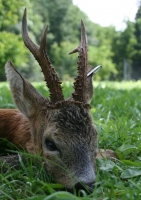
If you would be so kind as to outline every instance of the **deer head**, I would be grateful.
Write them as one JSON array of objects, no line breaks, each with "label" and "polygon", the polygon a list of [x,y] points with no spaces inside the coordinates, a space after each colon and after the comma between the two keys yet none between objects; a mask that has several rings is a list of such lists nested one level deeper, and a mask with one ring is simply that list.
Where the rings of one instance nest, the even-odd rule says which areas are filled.
[{"label": "deer head", "polygon": [[75,80],[74,85],[74,92],[69,99],[65,100],[62,92],[61,83],[54,69],[51,65],[50,61],[46,52],[46,35],[48,27],[46,27],[43,33],[40,46],[37,46],[29,37],[27,28],[26,13],[26,8],[25,10],[22,23],[22,34],[25,45],[31,52],[40,65],[45,78],[46,84],[48,86],[50,94],[50,99],[47,99],[40,95],[32,85],[25,79],[21,76],[10,61],[7,62],[5,67],[6,69],[7,78],[10,84],[10,88],[15,102],[20,111],[28,118],[30,124],[31,134],[34,146],[35,153],[41,153],[45,160],[45,165],[47,172],[51,173],[55,180],[70,189],[74,186],[77,188],[81,188],[81,183],[82,183],[88,186],[93,186],[96,178],[95,171],[95,161],[97,153],[97,142],[98,138],[96,129],[93,123],[90,111],[90,104],[89,104],[93,94],[92,77],[94,73],[92,70],[87,76],[88,70],[88,58],[87,54],[88,48],[86,33],[83,21],[81,21],[81,42],[78,48],[76,48],[72,51],[70,53],[78,52],[79,56],[78,67],[78,75]]}]

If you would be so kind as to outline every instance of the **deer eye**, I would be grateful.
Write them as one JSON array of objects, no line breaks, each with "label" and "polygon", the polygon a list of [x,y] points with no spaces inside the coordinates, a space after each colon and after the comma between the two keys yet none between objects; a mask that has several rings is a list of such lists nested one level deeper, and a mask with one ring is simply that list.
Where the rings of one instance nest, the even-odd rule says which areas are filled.
[{"label": "deer eye", "polygon": [[45,144],[48,149],[48,150],[53,151],[57,151],[58,150],[54,142],[48,139],[46,139],[45,142]]}]

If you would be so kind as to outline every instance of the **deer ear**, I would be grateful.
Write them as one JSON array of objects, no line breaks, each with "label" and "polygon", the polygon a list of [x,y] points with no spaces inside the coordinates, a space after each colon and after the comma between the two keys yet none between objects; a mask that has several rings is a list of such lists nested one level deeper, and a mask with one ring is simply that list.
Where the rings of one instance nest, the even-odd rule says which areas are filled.
[{"label": "deer ear", "polygon": [[11,92],[13,96],[13,98],[16,104],[19,109],[25,116],[29,118],[32,114],[33,115],[41,104],[46,101],[36,90],[27,80],[22,77],[14,67],[11,61],[8,61],[5,66],[7,77],[8,82],[9,80]]},{"label": "deer ear", "polygon": [[93,86],[93,82],[92,79],[93,81],[93,77],[102,67],[103,66],[98,66],[94,68],[92,66],[88,66],[87,80],[86,87],[86,97],[87,103],[90,103],[92,99],[93,95],[93,90],[94,90]]}]

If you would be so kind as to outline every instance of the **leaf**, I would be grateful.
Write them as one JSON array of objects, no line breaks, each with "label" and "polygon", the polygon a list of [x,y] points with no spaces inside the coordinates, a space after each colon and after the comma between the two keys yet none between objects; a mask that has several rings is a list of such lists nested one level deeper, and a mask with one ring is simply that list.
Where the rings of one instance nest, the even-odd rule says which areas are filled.
[{"label": "leaf", "polygon": [[115,168],[119,169],[120,170],[122,169],[118,166],[112,161],[111,160],[97,159],[98,164],[99,168],[100,169],[106,171],[110,171],[114,169]]},{"label": "leaf", "polygon": [[131,178],[139,176],[141,176],[141,168],[130,168],[125,170],[121,173],[121,174],[120,178],[125,179]]},{"label": "leaf", "polygon": [[31,197],[24,199],[27,200],[44,200],[46,197],[46,195],[40,195],[38,196]]},{"label": "leaf", "polygon": [[129,166],[137,167],[141,167],[141,162],[139,161],[133,161],[135,162],[128,160],[121,160],[122,162]]},{"label": "leaf", "polygon": [[64,192],[58,192],[54,193],[43,199],[44,200],[79,200],[79,198],[75,196],[72,194],[71,194],[68,192],[62,191]]},{"label": "leaf", "polygon": [[141,156],[136,157],[141,161]]},{"label": "leaf", "polygon": [[138,150],[138,148],[136,146],[128,144],[124,144],[121,146],[115,151],[119,158],[122,159],[126,156],[133,152],[134,151]]}]

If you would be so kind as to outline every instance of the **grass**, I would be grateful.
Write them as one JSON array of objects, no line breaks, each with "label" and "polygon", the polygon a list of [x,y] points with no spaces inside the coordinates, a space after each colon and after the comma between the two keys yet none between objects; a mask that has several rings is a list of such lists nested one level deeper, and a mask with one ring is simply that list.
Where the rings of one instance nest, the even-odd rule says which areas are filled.
[{"label": "grass", "polygon": [[[16,199],[33,200],[76,200],[80,199],[95,200],[127,200],[140,200],[141,198],[141,82],[124,82],[120,83],[116,82],[102,82],[100,83],[96,82],[95,84],[94,97],[91,103],[92,107],[91,111],[94,121],[99,133],[99,148],[110,149],[114,150],[118,154],[119,159],[113,161],[102,159],[97,159],[97,183],[100,183],[100,187],[96,187],[93,193],[89,195],[84,192],[83,190],[84,196],[80,197],[62,190],[62,185],[52,182],[52,180],[44,171],[42,166],[38,167],[38,165],[33,162],[32,156],[26,155],[32,159],[28,159],[26,166],[21,160],[21,167],[18,171],[11,167],[6,173],[0,175],[0,199],[3,200],[8,199],[12,200]],[[15,105],[13,103],[8,87],[6,83],[0,83],[0,107],[5,108],[9,107],[14,109]],[[48,96],[48,92],[46,89],[45,84],[41,83],[34,83],[35,87],[45,96]],[[64,91],[65,97],[68,97],[72,91],[70,82],[64,84]]]}]

